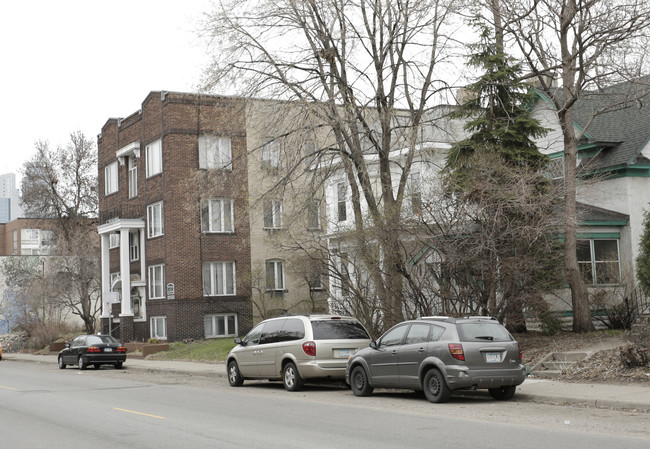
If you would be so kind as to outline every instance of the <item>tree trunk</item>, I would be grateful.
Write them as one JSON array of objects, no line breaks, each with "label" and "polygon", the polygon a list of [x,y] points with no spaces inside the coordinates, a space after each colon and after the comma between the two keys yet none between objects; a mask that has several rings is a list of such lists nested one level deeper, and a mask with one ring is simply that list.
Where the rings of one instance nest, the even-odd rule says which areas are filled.
[{"label": "tree trunk", "polygon": [[573,332],[580,333],[594,331],[594,326],[591,316],[588,292],[581,275],[577,258],[577,238],[576,234],[578,221],[576,206],[576,184],[577,142],[573,125],[571,109],[560,112],[559,116],[564,137],[565,178],[564,176],[565,190],[564,233],[564,262],[565,274],[571,290],[573,314]]}]

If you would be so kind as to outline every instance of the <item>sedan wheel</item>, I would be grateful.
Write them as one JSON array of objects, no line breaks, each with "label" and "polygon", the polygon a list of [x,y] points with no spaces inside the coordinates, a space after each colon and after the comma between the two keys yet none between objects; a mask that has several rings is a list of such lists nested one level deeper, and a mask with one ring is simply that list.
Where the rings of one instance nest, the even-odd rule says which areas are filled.
[{"label": "sedan wheel", "polygon": [[369,385],[368,378],[364,368],[361,366],[356,366],[353,370],[350,379],[351,384],[351,388],[353,392],[356,396],[368,396],[373,393],[374,388]]},{"label": "sedan wheel", "polygon": [[58,365],[60,369],[65,369],[66,367],[66,365],[63,361],[63,360],[62,356],[59,356],[58,359]]},{"label": "sedan wheel", "polygon": [[122,369],[123,367],[123,362],[118,362],[114,364],[115,369]]},{"label": "sedan wheel", "polygon": [[244,384],[244,380],[239,370],[238,365],[236,361],[232,360],[228,365],[228,379],[230,386],[234,387],[238,387]]},{"label": "sedan wheel", "polygon": [[437,403],[448,402],[451,393],[447,385],[441,372],[437,369],[433,368],[428,371],[425,375],[423,383],[423,389],[426,397],[430,402]]},{"label": "sedan wheel", "polygon": [[79,356],[78,361],[78,366],[80,370],[84,370],[86,369],[86,365],[84,361],[82,356]]},{"label": "sedan wheel", "polygon": [[303,389],[304,382],[299,373],[294,363],[290,362],[285,365],[283,372],[283,383],[286,390],[291,391],[297,391]]},{"label": "sedan wheel", "polygon": [[503,401],[509,400],[513,398],[516,390],[516,386],[502,386],[502,387],[490,389],[488,390],[490,395],[496,400]]}]

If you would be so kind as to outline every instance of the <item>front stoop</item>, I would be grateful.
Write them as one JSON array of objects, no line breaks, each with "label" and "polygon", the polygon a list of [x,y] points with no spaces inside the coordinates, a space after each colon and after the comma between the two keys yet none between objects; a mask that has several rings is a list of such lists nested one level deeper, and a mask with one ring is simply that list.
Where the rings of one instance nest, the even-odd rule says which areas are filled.
[{"label": "front stoop", "polygon": [[570,369],[574,365],[586,359],[591,353],[589,352],[574,351],[570,352],[552,352],[547,355],[531,369],[533,375],[542,378],[556,378]]}]

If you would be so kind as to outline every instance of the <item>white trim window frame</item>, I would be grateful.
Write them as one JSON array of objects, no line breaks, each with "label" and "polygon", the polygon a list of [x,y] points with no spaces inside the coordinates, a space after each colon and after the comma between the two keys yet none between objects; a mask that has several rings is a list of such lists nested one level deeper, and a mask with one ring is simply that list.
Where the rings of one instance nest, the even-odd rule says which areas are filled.
[{"label": "white trim window frame", "polygon": [[307,210],[308,230],[321,230],[321,225],[320,200],[314,199],[307,204]]},{"label": "white trim window frame", "polygon": [[620,243],[619,239],[611,238],[578,238],[578,261],[584,280],[587,285],[617,285],[621,283],[620,260]]},{"label": "white trim window frame", "polygon": [[129,257],[131,262],[138,261],[140,258],[140,244],[139,231],[135,230],[129,232]]},{"label": "white trim window frame", "polygon": [[118,174],[118,163],[119,162],[115,161],[105,166],[104,180],[105,182],[105,196],[118,192],[119,185]]},{"label": "white trim window frame", "polygon": [[201,231],[205,233],[234,233],[234,200],[225,198],[201,200]]},{"label": "white trim window frame", "polygon": [[165,264],[160,264],[158,265],[152,265],[148,267],[148,291],[149,299],[164,299],[165,289]]},{"label": "white trim window frame", "polygon": [[146,168],[146,177],[149,178],[163,172],[162,171],[163,169],[162,156],[162,139],[158,139],[148,144],[145,148]]},{"label": "white trim window frame", "polygon": [[285,284],[284,261],[277,259],[266,260],[266,291],[285,291]]},{"label": "white trim window frame", "polygon": [[282,219],[283,205],[281,200],[273,199],[271,200],[267,200],[264,202],[263,219],[263,225],[264,229],[282,229]]},{"label": "white trim window frame", "polygon": [[129,198],[133,198],[137,197],[138,192],[137,179],[137,159],[133,156],[128,156],[128,178]]},{"label": "white trim window frame", "polygon": [[337,182],[337,222],[343,222],[347,220],[347,183],[343,182]]},{"label": "white trim window frame", "polygon": [[215,338],[232,337],[238,335],[238,325],[237,314],[212,314],[204,316],[204,334],[206,339]]},{"label": "white trim window frame", "polygon": [[230,137],[217,136],[204,134],[199,137],[199,169],[219,169],[232,171],[232,142]]},{"label": "white trim window frame", "polygon": [[236,264],[232,261],[220,261],[218,262],[205,262],[202,264],[203,292],[204,296],[232,296],[236,295]]},{"label": "white trim window frame", "polygon": [[167,316],[151,316],[150,319],[150,335],[152,339],[167,340]]},{"label": "white trim window frame", "polygon": [[262,148],[262,169],[278,169],[280,165],[281,141],[277,139],[269,138],[265,143]]},{"label": "white trim window frame", "polygon": [[109,235],[109,249],[119,248],[120,244],[120,234],[118,233],[112,233],[110,234]]},{"label": "white trim window frame", "polygon": [[148,238],[153,238],[158,237],[164,235],[164,225],[163,202],[159,200],[159,202],[154,203],[147,206],[147,234]]}]

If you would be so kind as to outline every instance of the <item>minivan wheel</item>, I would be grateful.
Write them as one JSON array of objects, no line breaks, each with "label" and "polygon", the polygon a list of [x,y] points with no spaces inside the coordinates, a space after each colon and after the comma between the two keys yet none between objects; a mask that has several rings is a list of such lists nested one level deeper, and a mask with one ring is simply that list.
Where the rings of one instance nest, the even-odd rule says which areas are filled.
[{"label": "minivan wheel", "polygon": [[423,383],[423,388],[426,398],[433,403],[442,403],[448,401],[451,393],[446,383],[442,374],[439,370],[434,368],[429,370],[425,375]]},{"label": "minivan wheel", "polygon": [[368,377],[365,370],[362,366],[356,366],[352,371],[350,379],[351,387],[353,393],[357,396],[367,396],[371,395],[374,389],[373,387],[369,385]]},{"label": "minivan wheel", "polygon": [[304,382],[299,373],[294,363],[289,361],[285,366],[283,370],[283,380],[284,388],[289,391],[297,391],[303,389]]},{"label": "minivan wheel", "polygon": [[496,400],[503,401],[510,400],[515,396],[516,386],[501,386],[503,387],[488,389],[490,395]]},{"label": "minivan wheel", "polygon": [[235,387],[243,386],[244,380],[238,368],[238,365],[236,361],[233,360],[228,363],[228,379],[230,386]]}]

